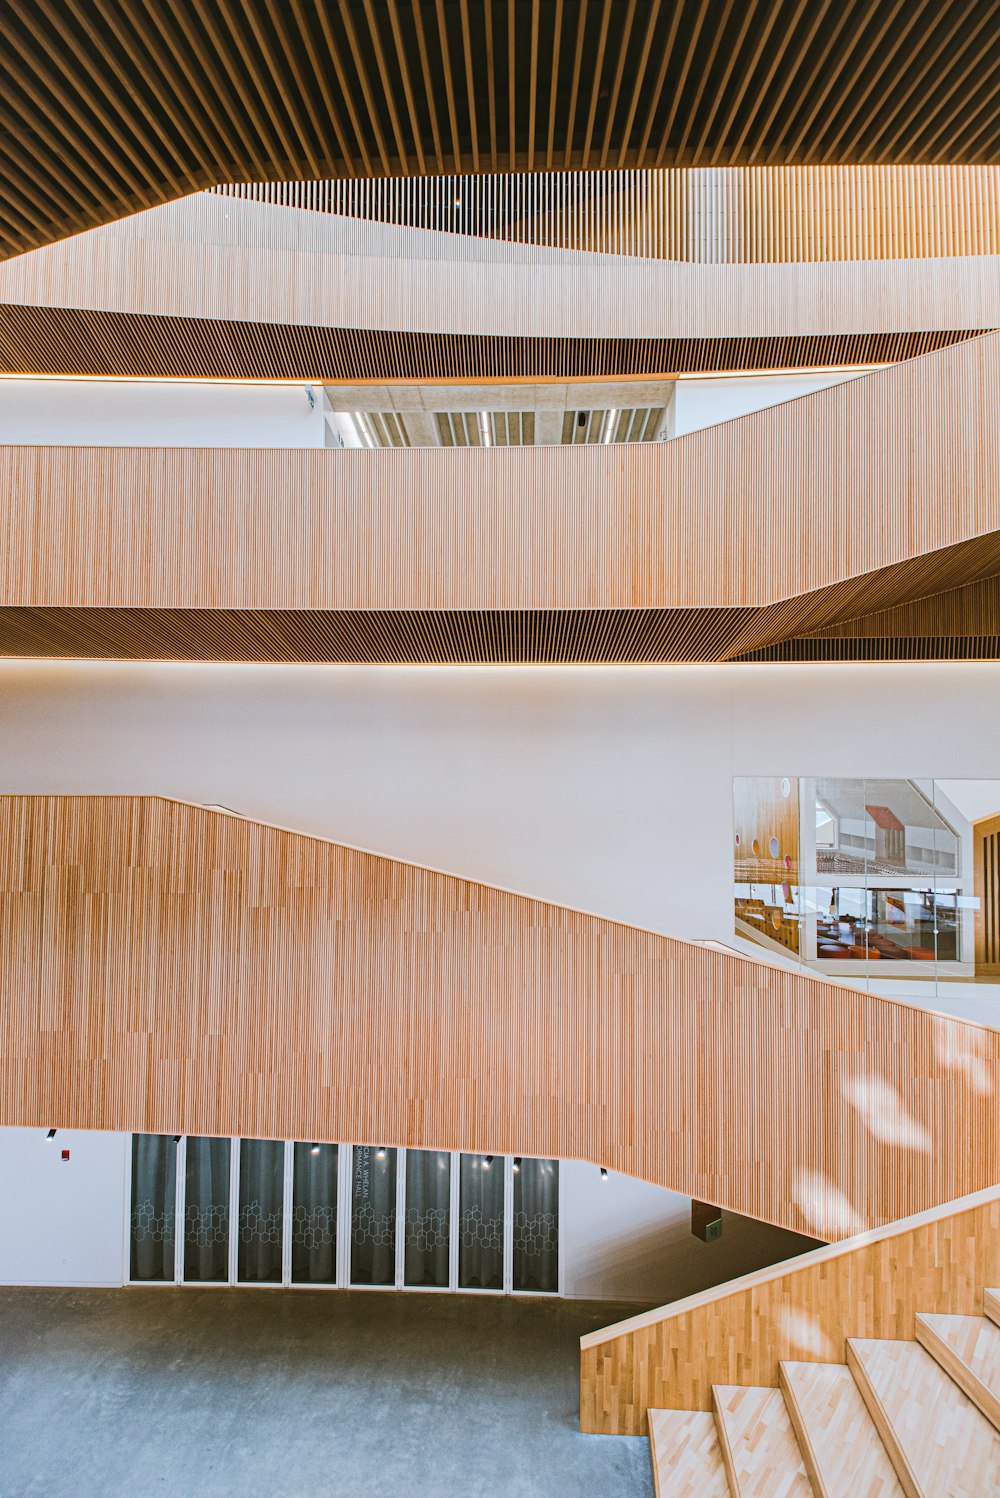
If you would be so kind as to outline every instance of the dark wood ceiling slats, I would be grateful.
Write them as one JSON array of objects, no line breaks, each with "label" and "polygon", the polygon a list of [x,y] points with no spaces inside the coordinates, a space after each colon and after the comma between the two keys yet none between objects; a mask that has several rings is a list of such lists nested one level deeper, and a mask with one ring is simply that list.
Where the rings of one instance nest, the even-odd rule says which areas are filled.
[{"label": "dark wood ceiling slats", "polygon": [[295,0],[38,0],[0,0],[0,153],[39,187],[33,213],[25,211],[24,180],[0,181],[0,245],[20,251],[169,198],[189,186],[256,179],[524,170],[543,164],[568,168],[829,163],[980,163],[1000,161],[1000,11],[993,0],[718,0]]}]

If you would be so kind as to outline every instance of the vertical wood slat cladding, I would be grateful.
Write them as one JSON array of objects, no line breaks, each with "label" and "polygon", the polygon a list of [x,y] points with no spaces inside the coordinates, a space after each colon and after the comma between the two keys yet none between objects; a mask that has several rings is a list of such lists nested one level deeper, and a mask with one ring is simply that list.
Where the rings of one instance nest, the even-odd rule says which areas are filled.
[{"label": "vertical wood slat cladding", "polygon": [[646,1434],[646,1413],[649,1408],[712,1409],[711,1385],[779,1386],[779,1361],[844,1362],[847,1337],[913,1340],[916,1312],[982,1315],[984,1287],[993,1285],[1000,1270],[1000,1190],[994,1188],[969,1201],[954,1202],[909,1222],[897,1223],[857,1243],[852,1239],[738,1280],[732,1288],[721,1287],[581,1338],[581,1429],[590,1433]]},{"label": "vertical wood slat cladding", "polygon": [[601,253],[703,263],[801,262],[1000,254],[1000,166],[828,166],[549,172],[369,181],[337,179],[221,185],[213,191],[228,197],[436,231]]},{"label": "vertical wood slat cladding", "polygon": [[[157,797],[0,797],[0,1124],[350,1140],[587,1160],[825,1239],[844,1236],[856,1219],[877,1224],[984,1187],[997,1179],[1000,1034],[890,1000],[338,845]],[[895,1127],[879,1126],[886,1107]]]},{"label": "vertical wood slat cladding", "polygon": [[[989,336],[667,443],[608,446],[350,451],[295,450],[1,448],[0,470],[5,539],[0,552],[0,608],[350,611],[756,610],[746,618],[698,625],[722,654],[735,655],[1000,572],[1000,335]],[[697,659],[694,634],[684,647]]]},{"label": "vertical wood slat cladding", "polygon": [[[588,361],[599,371],[663,372],[644,355],[629,363],[624,349],[607,369],[595,361],[595,350],[613,341],[724,341],[732,346],[727,367],[740,368],[737,344],[771,340],[771,367],[808,360],[823,361],[824,341],[841,340],[835,362],[846,362],[853,343],[855,360],[897,358],[920,351],[919,338],[1000,326],[1000,281],[994,256],[798,264],[697,264],[593,254],[415,230],[201,193],[0,265],[0,305],[19,310],[21,322],[9,328],[16,368],[25,367],[15,343],[25,334],[27,309],[170,319],[180,348],[188,323],[210,322],[221,341],[233,338],[228,323],[259,328],[263,355],[320,334],[358,337],[360,378],[386,378],[359,357],[377,332],[391,351],[391,340],[493,344],[504,357],[481,352],[463,376],[526,378],[514,354],[538,339],[570,345],[554,368],[586,377]],[[711,369],[705,355],[680,361],[676,350],[671,368]],[[400,377],[417,377],[421,365],[410,371],[399,357]],[[744,367],[761,368],[762,360],[750,353]],[[335,378],[351,378],[349,370],[332,366]],[[316,379],[323,371],[306,368],[301,373]],[[213,328],[198,330],[203,344]],[[872,339],[888,338],[884,351]]]}]

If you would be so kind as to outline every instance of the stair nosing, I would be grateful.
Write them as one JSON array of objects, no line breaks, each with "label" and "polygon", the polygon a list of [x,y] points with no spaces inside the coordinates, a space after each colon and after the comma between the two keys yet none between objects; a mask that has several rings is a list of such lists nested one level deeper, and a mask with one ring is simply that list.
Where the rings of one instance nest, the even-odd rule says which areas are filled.
[{"label": "stair nosing", "polygon": [[[935,1313],[919,1313],[915,1315],[916,1340],[996,1429],[1000,1430],[1000,1397],[979,1376],[971,1366],[936,1330],[926,1317]],[[977,1318],[968,1318],[990,1321],[989,1317]]]},{"label": "stair nosing", "polygon": [[935,1498],[923,1492],[897,1438],[892,1422],[856,1350],[856,1342],[866,1339],[846,1338],[846,1363],[875,1424],[876,1429],[907,1498]]}]

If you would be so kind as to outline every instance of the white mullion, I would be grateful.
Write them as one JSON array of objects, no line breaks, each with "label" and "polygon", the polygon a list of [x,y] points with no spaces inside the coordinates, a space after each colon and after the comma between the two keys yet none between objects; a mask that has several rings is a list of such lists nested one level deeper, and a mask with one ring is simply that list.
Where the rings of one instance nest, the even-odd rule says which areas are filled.
[{"label": "white mullion", "polygon": [[564,1208],[564,1173],[561,1160],[556,1160],[556,1166],[558,1173],[557,1208],[558,1215],[557,1224],[557,1295],[565,1298],[565,1287],[564,1256],[562,1248],[562,1228]]},{"label": "white mullion", "polygon": [[461,1154],[453,1150],[450,1155],[449,1234],[449,1290],[454,1293],[458,1288],[459,1257],[460,1189],[460,1170]]},{"label": "white mullion", "polygon": [[513,1157],[504,1156],[503,1252],[502,1291],[506,1294],[511,1294],[513,1281],[513,1207],[514,1195],[513,1172]]},{"label": "white mullion", "polygon": [[240,1139],[233,1136],[230,1140],[230,1181],[229,1204],[229,1264],[228,1284],[233,1285],[237,1284],[238,1253],[239,1170],[240,1164]]},{"label": "white mullion", "polygon": [[182,1135],[176,1147],[175,1192],[175,1268],[174,1283],[183,1284],[185,1233],[186,1185],[186,1162],[187,1136]]},{"label": "white mullion", "polygon": [[404,1277],[405,1224],[406,1198],[405,1183],[406,1149],[399,1146],[396,1150],[396,1221],[395,1244],[395,1289],[403,1289]]},{"label": "white mullion", "polygon": [[132,1181],[135,1135],[127,1134],[127,1141],[124,1188],[126,1207],[124,1215],[124,1234],[122,1272],[123,1285],[131,1284],[131,1259],[133,1202]]},{"label": "white mullion", "polygon": [[281,1284],[286,1287],[291,1284],[292,1230],[294,1167],[294,1142],[285,1141],[284,1148],[283,1200],[282,1207],[282,1261]]},{"label": "white mullion", "polygon": [[337,1285],[344,1288],[350,1286],[350,1252],[352,1219],[351,1206],[351,1192],[353,1161],[353,1146],[341,1143],[338,1153],[337,1258]]}]

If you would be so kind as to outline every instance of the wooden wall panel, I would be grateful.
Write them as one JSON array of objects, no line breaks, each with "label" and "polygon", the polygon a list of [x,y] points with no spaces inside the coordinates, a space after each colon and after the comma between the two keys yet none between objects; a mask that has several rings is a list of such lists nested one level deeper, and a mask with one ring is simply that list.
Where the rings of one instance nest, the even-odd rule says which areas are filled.
[{"label": "wooden wall panel", "polygon": [[994,1187],[966,1200],[950,1203],[920,1216],[752,1274],[728,1284],[581,1338],[581,1429],[597,1433],[645,1434],[648,1408],[711,1409],[712,1384],[779,1387],[779,1361],[845,1362],[847,1337],[913,1340],[916,1312],[983,1315],[983,1291],[1000,1276],[1000,1188]]},{"label": "wooden wall panel", "polygon": [[[322,658],[323,629],[343,660],[357,641],[361,659],[401,658],[369,632],[344,630],[342,617],[355,613],[428,616],[412,659],[446,659],[450,630],[458,659],[586,659],[594,643],[605,659],[708,659],[738,657],[854,618],[1000,574],[1000,335],[991,335],[671,442],[620,446],[350,451],[0,448],[0,609],[32,612],[6,616],[12,650],[34,631],[45,654],[77,632],[85,654],[108,622],[108,653],[169,655],[173,637],[185,639],[184,658],[197,653],[197,610],[207,610],[205,656],[247,658],[240,614],[258,614],[251,629],[266,659],[289,659],[289,639],[308,637],[309,659]],[[185,611],[175,630],[156,635],[156,617],[92,619],[89,638],[80,610]],[[565,643],[552,653],[522,643],[524,627],[543,635],[548,621]],[[46,639],[44,610],[61,610]],[[287,631],[281,614],[301,616],[296,630]]]},{"label": "wooden wall panel", "polygon": [[771,0],[767,6],[707,6],[704,0],[620,0],[609,32],[612,5],[511,0],[420,0],[390,5],[313,0],[309,5],[205,5],[199,0],[174,0],[163,15],[140,0],[116,0],[110,11],[87,5],[29,6],[1,0],[5,167],[0,193],[0,253],[9,254],[211,182],[295,176],[385,177],[513,170],[830,162],[994,162],[1000,153],[993,89],[1000,51],[992,0],[964,0],[919,12],[843,0],[833,25],[799,0]]},{"label": "wooden wall panel", "polygon": [[794,262],[991,255],[1000,253],[1000,166],[802,165],[779,167],[501,173],[478,178],[336,179],[222,185],[214,191],[228,197],[444,232],[604,253],[704,263]]},{"label": "wooden wall panel", "polygon": [[832,1239],[983,1187],[1000,1179],[1000,1033],[804,975],[227,815],[155,797],[0,797],[0,1124],[364,1141],[588,1160],[793,1229]]},{"label": "wooden wall panel", "polygon": [[[29,308],[169,319],[178,340],[188,319],[272,329],[277,349],[290,359],[307,331],[357,329],[358,371],[337,378],[385,380],[396,375],[368,372],[359,355],[375,333],[509,340],[512,346],[542,340],[775,340],[772,367],[783,367],[781,339],[804,358],[810,338],[826,341],[844,363],[854,338],[857,363],[879,351],[862,340],[873,335],[928,335],[1000,327],[1000,286],[996,256],[793,264],[699,264],[580,252],[408,229],[202,193],[0,264],[0,303],[20,311],[18,325],[8,324],[7,338],[30,331]],[[822,363],[823,341],[813,348],[813,363]],[[520,374],[514,358],[508,357],[511,378]],[[32,350],[43,373],[44,349]],[[318,378],[316,368],[302,368],[302,377]]]}]

